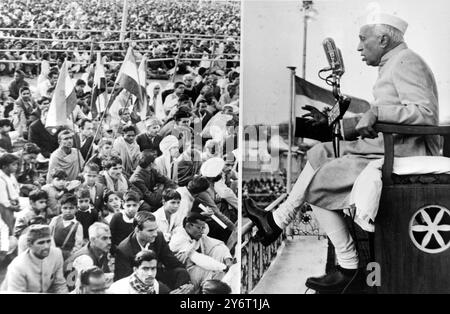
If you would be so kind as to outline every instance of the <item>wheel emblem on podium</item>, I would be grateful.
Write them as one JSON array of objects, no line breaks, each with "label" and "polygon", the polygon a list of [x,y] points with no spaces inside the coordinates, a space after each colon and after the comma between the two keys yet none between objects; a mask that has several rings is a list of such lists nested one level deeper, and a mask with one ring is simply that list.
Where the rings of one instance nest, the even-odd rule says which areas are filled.
[{"label": "wheel emblem on podium", "polygon": [[412,241],[419,250],[423,252],[433,254],[440,253],[446,250],[450,247],[450,212],[447,208],[437,205],[429,205],[419,209],[412,217],[409,226],[409,234]]}]

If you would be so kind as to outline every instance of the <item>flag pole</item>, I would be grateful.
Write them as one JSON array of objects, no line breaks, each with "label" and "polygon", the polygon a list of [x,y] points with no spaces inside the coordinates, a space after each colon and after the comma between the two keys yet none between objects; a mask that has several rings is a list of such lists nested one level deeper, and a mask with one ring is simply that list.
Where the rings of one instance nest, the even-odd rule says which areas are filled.
[{"label": "flag pole", "polygon": [[[111,96],[103,113],[99,121],[96,131],[94,135],[93,140],[87,154],[88,157],[89,155],[95,142],[95,140],[102,125],[102,123],[110,106],[113,103],[110,103],[110,99],[112,98],[113,95],[117,84],[114,84],[113,89],[111,93]],[[83,165],[83,169],[86,164],[88,160],[85,160]]]},{"label": "flag pole", "polygon": [[292,66],[287,67],[290,71],[290,103],[289,110],[288,133],[288,154],[287,158],[286,181],[287,179],[286,187],[287,193],[290,193],[292,184],[292,156],[293,134],[293,112],[295,96],[295,71],[296,67]]},{"label": "flag pole", "polygon": [[[76,140],[75,142],[75,147],[77,151],[77,159],[80,171],[81,172],[83,171],[81,166],[80,155],[80,147],[79,148]],[[72,111],[71,115],[72,119],[73,130],[75,133],[75,121],[73,111]],[[81,136],[80,139],[80,144],[81,146]]]}]

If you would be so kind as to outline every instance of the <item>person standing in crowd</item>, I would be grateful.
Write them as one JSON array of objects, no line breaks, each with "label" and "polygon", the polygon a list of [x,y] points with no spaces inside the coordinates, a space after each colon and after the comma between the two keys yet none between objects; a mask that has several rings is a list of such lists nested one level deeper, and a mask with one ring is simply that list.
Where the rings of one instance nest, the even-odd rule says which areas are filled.
[{"label": "person standing in crowd", "polygon": [[47,182],[51,182],[50,173],[54,168],[59,168],[63,170],[67,173],[67,180],[75,180],[81,172],[81,168],[84,163],[84,160],[81,154],[77,148],[73,148],[73,133],[69,130],[62,130],[58,135],[59,148],[52,153],[50,157],[49,164],[49,173],[47,176]]},{"label": "person standing in crowd", "polygon": [[137,253],[143,250],[152,250],[157,255],[158,267],[157,279],[164,283],[172,289],[178,288],[185,284],[190,283],[190,278],[184,266],[173,254],[164,238],[163,234],[159,232],[155,217],[152,213],[144,211],[136,214],[133,222],[134,232],[121,242],[117,249],[116,256],[115,274],[114,279],[118,280],[130,275],[133,273],[133,260]]},{"label": "person standing in crowd", "polygon": [[17,212],[21,210],[19,202],[19,185],[16,179],[15,174],[17,172],[19,159],[18,157],[12,154],[5,154],[0,157],[0,214],[3,221],[9,228],[9,235],[13,235],[13,230],[15,221],[14,212]]},{"label": "person standing in crowd", "polygon": [[149,97],[149,105],[153,107],[154,108],[155,116],[159,121],[164,122],[165,122],[166,118],[166,116],[163,105],[161,94],[161,84],[156,82],[152,82],[154,83],[150,83],[147,87],[147,94]]},{"label": "person standing in crowd", "polygon": [[51,246],[51,235],[50,228],[45,225],[32,225],[27,233],[28,249],[15,258],[8,267],[5,279],[0,290],[14,292],[49,293],[67,293],[68,291],[63,274],[63,257],[60,249]]}]

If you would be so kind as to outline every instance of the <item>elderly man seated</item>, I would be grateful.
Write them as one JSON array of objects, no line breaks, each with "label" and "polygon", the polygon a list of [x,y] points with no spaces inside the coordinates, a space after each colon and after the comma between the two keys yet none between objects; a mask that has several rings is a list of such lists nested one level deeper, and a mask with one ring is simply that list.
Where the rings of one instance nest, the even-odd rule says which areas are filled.
[{"label": "elderly man seated", "polygon": [[233,263],[233,259],[228,248],[223,242],[207,236],[203,232],[206,227],[206,217],[200,214],[192,212],[186,216],[183,222],[183,227],[178,228],[174,233],[169,243],[170,248],[183,263],[187,263],[187,269],[190,275],[192,283],[194,284],[195,289],[199,289],[204,281],[210,279],[221,279],[224,275],[226,271]]}]

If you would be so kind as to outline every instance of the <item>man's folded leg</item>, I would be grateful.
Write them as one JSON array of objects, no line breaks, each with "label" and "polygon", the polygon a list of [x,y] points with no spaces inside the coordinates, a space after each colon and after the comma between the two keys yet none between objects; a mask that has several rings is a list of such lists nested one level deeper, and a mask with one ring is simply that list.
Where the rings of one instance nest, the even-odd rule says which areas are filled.
[{"label": "man's folded leg", "polygon": [[304,195],[307,188],[313,177],[315,172],[308,161],[293,187],[286,201],[279,206],[274,212],[267,212],[257,207],[255,203],[250,198],[244,199],[243,206],[244,211],[246,211],[248,216],[258,228],[258,235],[261,239],[261,243],[266,246],[269,245],[273,242],[281,235],[282,231],[295,217],[300,207],[304,201]]}]

